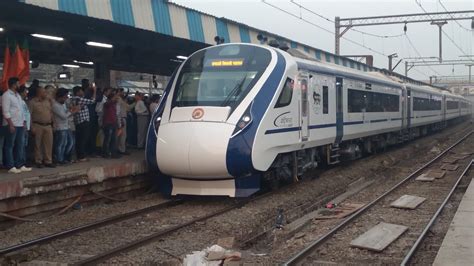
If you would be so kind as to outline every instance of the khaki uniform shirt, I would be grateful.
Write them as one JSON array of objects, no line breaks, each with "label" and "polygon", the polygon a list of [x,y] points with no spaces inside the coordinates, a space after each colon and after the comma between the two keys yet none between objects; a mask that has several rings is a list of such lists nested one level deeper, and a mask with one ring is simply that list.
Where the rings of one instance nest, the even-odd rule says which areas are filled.
[{"label": "khaki uniform shirt", "polygon": [[46,99],[42,101],[37,98],[33,98],[29,103],[29,107],[31,115],[31,119],[32,123],[47,124],[52,124],[53,120],[52,106],[50,100]]}]

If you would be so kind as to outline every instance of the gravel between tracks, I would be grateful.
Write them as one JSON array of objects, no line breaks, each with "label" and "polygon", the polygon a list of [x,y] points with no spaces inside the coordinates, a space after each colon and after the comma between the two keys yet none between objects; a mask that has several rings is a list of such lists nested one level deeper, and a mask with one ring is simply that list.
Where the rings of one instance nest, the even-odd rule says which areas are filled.
[{"label": "gravel between tracks", "polygon": [[[166,252],[182,257],[193,250],[199,250],[216,243],[218,238],[231,236],[235,237],[237,242],[245,240],[272,226],[278,208],[283,208],[287,217],[291,217],[295,211],[301,209],[322,195],[338,193],[348,185],[361,178],[368,180],[377,180],[376,184],[394,182],[436,155],[437,151],[433,147],[441,150],[447,147],[463,134],[467,124],[462,124],[438,133],[389,150],[382,154],[372,156],[324,171],[316,178],[315,173],[308,175],[309,178],[293,186],[284,188],[269,196],[230,212],[186,228],[153,243],[109,260],[105,264],[138,264],[163,262],[178,263],[177,259]],[[33,255],[27,258],[51,261],[74,261],[113,247],[118,239],[124,240],[147,235],[156,230],[223,207],[230,199],[221,198],[210,200],[196,200],[194,204],[185,204],[165,213],[155,213],[136,219],[131,222],[123,222],[121,226],[112,226],[101,229],[100,233],[88,232],[76,237],[78,241],[70,238],[33,249]],[[140,201],[127,201],[131,208],[122,207],[121,203],[93,207],[60,216],[44,224],[26,223],[14,227],[0,233],[0,242],[2,246],[10,245],[36,237],[110,216],[155,204],[164,199],[155,195],[157,201],[147,204]],[[267,264],[280,263],[312,239],[305,237],[277,243],[265,242],[265,246],[257,245],[244,252],[244,261]],[[332,226],[332,221],[326,221],[310,227],[323,232]],[[77,244],[84,240],[86,244],[78,247],[71,244]],[[267,256],[253,256],[252,253],[263,253]],[[410,162],[409,166],[402,165]],[[113,211],[114,205],[118,208]]]},{"label": "gravel between tracks", "polygon": [[[399,264],[414,243],[455,183],[457,178],[461,174],[471,157],[458,161],[460,167],[455,171],[447,171],[445,177],[431,182],[422,182],[411,179],[384,198],[333,236],[313,252],[303,264],[315,261],[343,264],[353,263],[358,264]],[[350,247],[350,242],[380,222],[397,224],[407,226],[409,230],[401,236],[381,252],[374,252],[362,249]],[[419,196],[427,200],[414,210],[391,208],[389,204],[405,194]],[[367,203],[374,199],[374,195],[380,195],[392,186],[387,184],[367,189],[347,199],[348,202]],[[461,144],[452,150],[458,153],[472,151],[474,147],[474,136],[472,135]],[[438,170],[443,163],[439,160],[424,171],[431,169]]]}]

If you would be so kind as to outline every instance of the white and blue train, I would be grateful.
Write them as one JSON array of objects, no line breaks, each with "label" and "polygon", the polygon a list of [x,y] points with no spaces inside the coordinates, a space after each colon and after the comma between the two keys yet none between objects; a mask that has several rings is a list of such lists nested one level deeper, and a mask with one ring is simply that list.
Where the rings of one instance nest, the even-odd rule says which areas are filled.
[{"label": "white and blue train", "polygon": [[273,47],[248,44],[224,44],[203,49],[192,54],[174,73],[162,97],[159,107],[152,116],[147,139],[146,156],[151,173],[155,175],[162,192],[169,195],[224,195],[232,197],[246,197],[258,191],[264,182],[291,181],[300,177],[304,172],[321,164],[334,164],[344,159],[354,159],[392,144],[399,143],[444,127],[452,121],[459,120],[471,114],[470,102],[447,91],[424,85],[415,85],[378,72],[363,72],[329,63],[325,63],[303,58],[297,51],[284,51]]}]

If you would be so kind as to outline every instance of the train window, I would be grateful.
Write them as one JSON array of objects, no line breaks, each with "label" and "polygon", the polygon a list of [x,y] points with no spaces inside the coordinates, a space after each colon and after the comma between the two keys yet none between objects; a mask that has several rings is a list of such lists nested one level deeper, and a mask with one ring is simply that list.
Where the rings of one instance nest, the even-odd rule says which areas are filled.
[{"label": "train window", "polygon": [[349,88],[348,93],[348,112],[351,113],[364,112],[366,108],[366,101],[367,93],[363,91],[354,90]]},{"label": "train window", "polygon": [[277,101],[275,108],[278,108],[287,106],[291,103],[293,92],[293,88],[294,82],[292,79],[288,78],[287,78],[284,86],[282,89],[282,90]]},{"label": "train window", "polygon": [[174,91],[173,98],[172,107],[197,106],[229,106],[233,109],[241,102],[259,79],[271,61],[271,54],[267,49],[251,46],[228,45],[224,46],[217,46],[204,50],[199,51],[190,57],[183,66],[179,74],[176,87]]},{"label": "train window", "polygon": [[302,115],[303,117],[307,117],[308,115],[308,83],[306,79],[302,79],[300,80],[301,84],[301,91],[302,103],[301,101],[302,107]]},{"label": "train window", "polygon": [[328,86],[323,86],[323,114],[328,114],[328,103],[329,101],[328,96],[329,98],[328,93]]},{"label": "train window", "polygon": [[431,99],[426,98],[416,97],[413,98],[413,110],[416,111],[424,111],[441,110],[441,98],[436,96],[430,95]]},{"label": "train window", "polygon": [[448,99],[447,104],[447,109],[458,109],[459,107],[459,102],[457,101],[449,101]]},{"label": "train window", "polygon": [[349,89],[348,92],[348,109],[349,113],[366,112],[399,112],[399,96],[390,94],[374,92],[361,91],[357,90]]},{"label": "train window", "polygon": [[372,85],[370,83],[366,83],[365,85],[365,89],[370,90],[372,89]]}]

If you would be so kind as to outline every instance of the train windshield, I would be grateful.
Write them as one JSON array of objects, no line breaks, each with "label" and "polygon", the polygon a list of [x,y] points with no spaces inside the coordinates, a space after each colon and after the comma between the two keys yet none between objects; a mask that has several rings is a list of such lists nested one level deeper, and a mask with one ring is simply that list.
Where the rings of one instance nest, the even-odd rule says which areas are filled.
[{"label": "train windshield", "polygon": [[200,51],[189,58],[183,67],[178,77],[177,83],[173,99],[172,107],[197,106],[229,106],[233,109],[239,104],[258,80],[269,64],[271,59],[271,53],[266,49],[254,46],[244,45],[223,45]]}]

